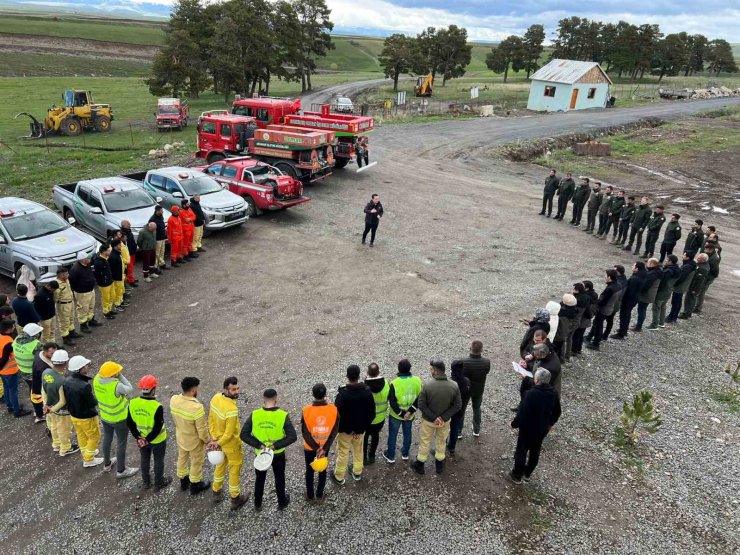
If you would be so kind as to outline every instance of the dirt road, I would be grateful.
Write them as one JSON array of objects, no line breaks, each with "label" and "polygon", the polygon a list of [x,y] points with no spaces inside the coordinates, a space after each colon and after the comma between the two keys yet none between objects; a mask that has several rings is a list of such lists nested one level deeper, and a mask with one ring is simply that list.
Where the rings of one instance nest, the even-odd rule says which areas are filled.
[{"label": "dirt road", "polygon": [[[417,477],[405,463],[375,463],[359,483],[327,487],[327,500],[321,508],[307,505],[303,498],[303,458],[300,443],[288,448],[288,486],[293,502],[287,511],[277,512],[271,495],[262,514],[247,506],[237,514],[172,488],[160,493],[140,492],[136,477],[123,482],[97,469],[83,469],[79,457],[55,458],[39,424],[0,415],[3,455],[0,459],[0,536],[7,552],[120,553],[384,553],[423,554],[502,553],[732,553],[740,546],[737,492],[740,488],[740,418],[715,399],[726,379],[721,366],[738,355],[736,306],[727,292],[738,288],[730,270],[739,258],[737,229],[727,229],[722,276],[709,293],[704,315],[666,331],[631,334],[628,341],[582,357],[563,373],[563,417],[548,438],[533,482],[523,487],[506,482],[515,438],[509,427],[511,408],[518,400],[518,381],[509,369],[524,330],[520,322],[548,300],[559,298],[576,280],[591,279],[602,289],[604,268],[634,259],[570,227],[536,216],[543,175],[529,167],[475,158],[476,150],[495,143],[628,121],[648,115],[670,118],[740,100],[726,99],[594,112],[406,126],[385,126],[374,133],[372,155],[380,164],[361,175],[347,169],[306,190],[313,202],[250,221],[246,226],[208,237],[204,256],[136,290],[128,311],[71,350],[90,357],[96,366],[109,358],[121,362],[132,382],[150,371],[160,378],[159,398],[166,403],[184,375],[198,375],[203,381],[200,396],[207,403],[226,375],[238,375],[244,392],[241,416],[258,406],[262,389],[276,387],[295,424],[315,382],[323,381],[334,394],[348,364],[378,361],[386,377],[393,377],[398,359],[408,356],[416,373],[427,378],[427,360],[437,355],[448,361],[464,355],[471,340],[480,337],[492,362],[483,408],[484,426],[480,440],[473,440],[468,429],[444,475]],[[629,463],[610,443],[623,401],[642,389],[652,390],[665,426],[645,442],[636,463]],[[379,193],[386,209],[375,248],[360,245],[362,209],[372,192]],[[174,429],[168,420],[167,472],[175,473]],[[251,453],[245,452],[244,489],[252,490]],[[129,444],[129,463],[138,465],[138,452]]]}]

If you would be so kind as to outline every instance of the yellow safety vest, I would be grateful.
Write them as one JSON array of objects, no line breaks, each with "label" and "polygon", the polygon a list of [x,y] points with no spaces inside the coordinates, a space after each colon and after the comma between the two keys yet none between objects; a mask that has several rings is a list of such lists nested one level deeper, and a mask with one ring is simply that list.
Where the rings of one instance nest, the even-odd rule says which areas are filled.
[{"label": "yellow safety vest", "polygon": [[111,423],[117,423],[125,420],[127,415],[128,400],[123,396],[116,395],[116,387],[120,380],[115,379],[107,383],[101,383],[99,374],[97,374],[93,381],[94,392],[98,401],[98,405],[101,419],[106,422]]},{"label": "yellow safety vest", "polygon": [[[134,421],[141,436],[145,438],[152,430],[154,426],[155,415],[157,411],[162,405],[154,399],[148,398],[136,397],[129,402],[128,411],[133,421]],[[150,442],[152,444],[158,444],[166,440],[167,434],[164,424],[162,429],[155,439]]]}]

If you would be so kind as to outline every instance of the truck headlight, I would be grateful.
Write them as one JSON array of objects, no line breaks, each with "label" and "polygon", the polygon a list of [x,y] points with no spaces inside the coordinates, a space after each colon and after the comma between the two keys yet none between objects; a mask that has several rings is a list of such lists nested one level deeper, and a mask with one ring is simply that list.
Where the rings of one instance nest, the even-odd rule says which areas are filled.
[{"label": "truck headlight", "polygon": [[49,267],[47,266],[39,266],[38,269],[39,273],[39,277],[40,277],[48,273],[49,269]]}]

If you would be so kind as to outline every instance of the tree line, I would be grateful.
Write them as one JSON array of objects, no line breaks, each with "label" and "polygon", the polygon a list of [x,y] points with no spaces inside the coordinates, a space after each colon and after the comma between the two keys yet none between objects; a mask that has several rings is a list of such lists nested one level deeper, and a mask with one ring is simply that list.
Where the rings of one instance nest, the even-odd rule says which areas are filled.
[{"label": "tree line", "polygon": [[210,88],[228,98],[232,92],[250,95],[256,92],[268,94],[272,78],[301,82],[302,92],[312,88],[311,77],[316,67],[316,59],[335,47],[329,34],[333,27],[325,0],[230,0],[205,4],[200,0],[178,0],[172,11],[163,46],[154,59],[150,77],[145,80],[152,94],[158,96],[188,96],[196,99],[200,93]]}]

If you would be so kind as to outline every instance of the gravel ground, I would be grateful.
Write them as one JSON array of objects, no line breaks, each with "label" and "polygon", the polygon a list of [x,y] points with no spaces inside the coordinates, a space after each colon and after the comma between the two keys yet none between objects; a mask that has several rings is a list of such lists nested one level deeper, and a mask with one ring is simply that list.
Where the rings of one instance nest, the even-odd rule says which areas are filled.
[{"label": "gravel ground", "polygon": [[[737,293],[738,228],[723,224],[723,272],[708,296],[704,315],[664,332],[632,334],[628,341],[580,357],[563,375],[563,417],[545,443],[540,465],[531,484],[516,486],[506,481],[515,440],[509,424],[519,385],[509,368],[524,330],[520,320],[582,279],[601,280],[604,268],[632,258],[566,225],[536,216],[543,173],[534,167],[463,155],[463,140],[475,148],[517,135],[512,120],[381,128],[373,138],[378,166],[360,175],[346,170],[307,191],[314,201],[284,212],[262,216],[242,227],[207,238],[208,253],[154,283],[138,288],[128,311],[74,348],[98,364],[109,358],[122,362],[133,380],[150,371],[161,379],[160,400],[167,401],[184,374],[202,378],[201,399],[208,401],[227,374],[239,375],[244,393],[242,417],[258,405],[261,390],[274,385],[296,423],[314,382],[324,381],[332,392],[342,382],[346,364],[377,360],[388,377],[400,358],[409,357],[415,372],[426,377],[429,357],[463,357],[471,340],[480,337],[493,364],[484,404],[484,430],[478,442],[466,434],[444,475],[419,477],[400,461],[390,469],[382,461],[367,470],[365,480],[339,488],[329,483],[324,506],[308,506],[303,499],[303,459],[299,443],[288,449],[288,487],[293,504],[278,513],[269,477],[265,510],[257,515],[247,506],[235,514],[205,498],[193,498],[172,487],[158,494],[139,492],[138,477],[122,482],[96,469],[82,469],[79,457],[54,458],[40,426],[1,416],[4,457],[0,457],[0,536],[8,553],[229,553],[240,550],[270,553],[597,553],[737,553],[739,545],[740,418],[712,398],[728,381],[721,367],[737,355]],[[647,387],[665,423],[660,432],[646,440],[636,466],[611,446],[612,433],[624,400]],[[362,208],[372,192],[380,192],[386,211],[374,250],[360,245]],[[519,134],[551,133],[555,121],[570,129],[591,124],[583,113],[522,119]],[[170,421],[167,470],[174,474],[174,431]],[[250,491],[254,482],[248,453],[242,481]],[[127,456],[138,466],[136,447],[130,442]],[[624,110],[607,112],[620,120],[628,118]]]}]

